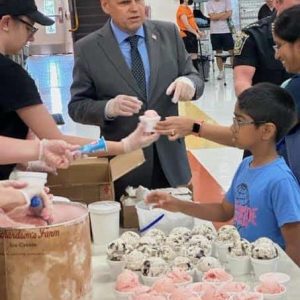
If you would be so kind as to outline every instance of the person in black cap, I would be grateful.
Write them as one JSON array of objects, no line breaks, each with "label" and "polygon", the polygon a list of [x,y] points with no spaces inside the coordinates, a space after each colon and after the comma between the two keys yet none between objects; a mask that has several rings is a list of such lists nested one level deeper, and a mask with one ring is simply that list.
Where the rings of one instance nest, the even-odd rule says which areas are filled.
[{"label": "person in black cap", "polygon": [[[5,55],[17,54],[28,42],[34,41],[34,35],[38,29],[33,25],[36,23],[47,26],[51,25],[55,22],[37,10],[34,0],[0,0],[0,137],[3,136],[20,139],[26,139],[30,128],[39,139],[63,140],[71,144],[78,144],[82,145],[93,142],[95,140],[71,136],[62,134],[58,129],[52,117],[43,104],[37,88],[33,80],[26,70]],[[134,150],[142,147],[146,147],[158,138],[157,134],[145,135],[143,126],[139,125],[136,130],[120,142],[106,142],[106,152],[102,152],[102,155],[114,155]],[[16,165],[7,163],[6,165],[0,165],[0,180],[7,179],[10,173]],[[18,149],[12,148],[11,152],[17,152]],[[1,142],[1,147],[4,147]]]},{"label": "person in black cap", "polygon": [[[0,16],[10,15],[12,17],[27,25],[31,30],[33,34],[38,30],[33,27],[34,22],[45,26],[49,26],[54,24],[54,20],[44,15],[40,12],[38,10],[34,0],[0,0]],[[21,15],[25,18],[20,18]]]}]

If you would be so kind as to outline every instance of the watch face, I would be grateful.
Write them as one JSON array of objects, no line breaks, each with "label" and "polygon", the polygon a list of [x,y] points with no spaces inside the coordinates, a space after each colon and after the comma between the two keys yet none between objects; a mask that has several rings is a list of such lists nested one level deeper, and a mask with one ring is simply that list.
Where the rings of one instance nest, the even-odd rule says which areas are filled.
[{"label": "watch face", "polygon": [[195,133],[199,133],[200,131],[200,129],[201,125],[197,123],[195,123],[194,122],[192,131]]}]

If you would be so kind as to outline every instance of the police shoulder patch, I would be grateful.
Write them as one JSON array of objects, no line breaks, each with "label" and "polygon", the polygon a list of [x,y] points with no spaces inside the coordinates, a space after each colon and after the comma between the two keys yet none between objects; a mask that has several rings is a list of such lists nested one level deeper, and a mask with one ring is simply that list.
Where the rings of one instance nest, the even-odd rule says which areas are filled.
[{"label": "police shoulder patch", "polygon": [[249,35],[244,32],[239,32],[241,33],[237,34],[234,47],[234,55],[239,56],[237,55],[241,55],[241,53],[245,44],[246,41],[249,37]]}]

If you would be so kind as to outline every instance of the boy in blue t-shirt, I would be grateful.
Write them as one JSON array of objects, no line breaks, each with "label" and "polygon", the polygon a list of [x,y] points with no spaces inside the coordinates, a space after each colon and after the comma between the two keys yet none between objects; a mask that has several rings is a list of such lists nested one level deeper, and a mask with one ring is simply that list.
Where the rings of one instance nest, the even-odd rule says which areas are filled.
[{"label": "boy in blue t-shirt", "polygon": [[260,83],[244,91],[238,98],[235,108],[232,129],[232,140],[237,147],[251,151],[253,155],[244,159],[235,174],[231,186],[222,203],[203,204],[182,201],[162,192],[153,192],[148,195],[147,202],[156,203],[156,207],[162,208],[175,212],[179,211],[192,216],[212,221],[228,221],[232,218],[242,238],[253,241],[260,237],[268,237],[285,249],[288,254],[300,267],[300,188],[296,179],[282,157],[278,156],[276,149],[276,144],[296,122],[296,108],[293,99],[284,89],[269,83]]}]

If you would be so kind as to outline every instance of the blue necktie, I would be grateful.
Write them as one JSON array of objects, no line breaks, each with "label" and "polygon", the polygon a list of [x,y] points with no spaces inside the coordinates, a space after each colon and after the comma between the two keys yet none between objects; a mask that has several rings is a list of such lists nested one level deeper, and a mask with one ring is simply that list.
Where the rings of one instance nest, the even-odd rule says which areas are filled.
[{"label": "blue necktie", "polygon": [[139,87],[144,97],[144,99],[147,99],[146,82],[145,76],[145,72],[142,59],[140,54],[138,50],[138,44],[139,36],[135,35],[127,38],[128,42],[130,43],[131,49],[131,70],[132,74],[136,80]]}]

